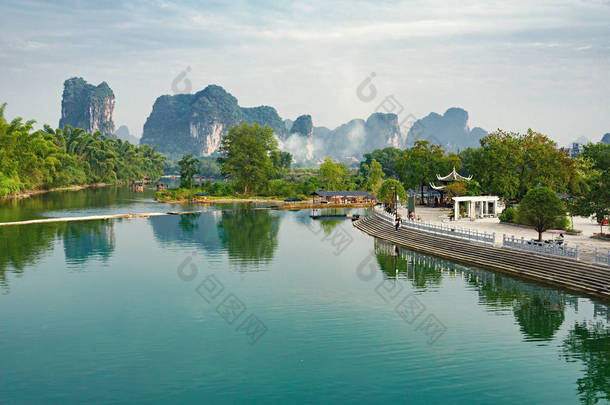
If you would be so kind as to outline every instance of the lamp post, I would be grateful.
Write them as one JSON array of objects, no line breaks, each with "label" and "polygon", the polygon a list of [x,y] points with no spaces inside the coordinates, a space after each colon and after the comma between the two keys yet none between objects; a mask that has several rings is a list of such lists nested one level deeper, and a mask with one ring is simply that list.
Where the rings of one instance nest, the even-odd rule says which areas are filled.
[{"label": "lamp post", "polygon": [[393,190],[394,194],[394,199],[393,203],[394,207],[395,220],[397,220],[398,215],[397,210],[397,193],[396,186],[392,186],[391,189]]}]

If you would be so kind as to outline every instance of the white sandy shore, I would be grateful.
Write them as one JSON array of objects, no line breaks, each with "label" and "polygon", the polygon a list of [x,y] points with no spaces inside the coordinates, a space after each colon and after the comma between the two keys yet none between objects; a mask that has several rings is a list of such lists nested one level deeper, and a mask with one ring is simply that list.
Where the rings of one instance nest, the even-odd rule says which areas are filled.
[{"label": "white sandy shore", "polygon": [[[533,229],[501,223],[498,218],[483,218],[472,221],[466,218],[461,219],[455,222],[449,220],[450,209],[421,207],[416,205],[415,213],[424,221],[439,224],[455,224],[460,227],[496,233],[496,244],[502,244],[502,234],[510,235],[514,235],[519,238],[523,237],[527,239],[538,238],[537,232]],[[600,232],[600,228],[594,219],[582,217],[574,217],[574,229],[582,231],[580,235],[565,235],[565,242],[571,246],[578,245],[581,256],[584,255],[588,256],[593,254],[595,248],[601,249],[604,253],[610,250],[610,242],[591,238],[592,234]],[[407,219],[407,212],[405,208],[398,210],[403,218]],[[551,234],[545,233],[542,238],[549,239],[558,236]],[[609,228],[604,226],[604,232],[610,232]]]}]

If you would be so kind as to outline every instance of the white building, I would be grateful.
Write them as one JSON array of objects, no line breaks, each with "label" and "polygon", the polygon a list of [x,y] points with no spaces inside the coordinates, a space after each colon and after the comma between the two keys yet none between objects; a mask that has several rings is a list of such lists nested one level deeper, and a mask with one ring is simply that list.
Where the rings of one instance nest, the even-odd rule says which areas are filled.
[{"label": "white building", "polygon": [[458,220],[460,217],[460,202],[466,205],[466,216],[470,218],[497,217],[498,213],[498,206],[499,196],[461,196],[459,197],[453,197],[452,199],[454,203],[454,220]]}]

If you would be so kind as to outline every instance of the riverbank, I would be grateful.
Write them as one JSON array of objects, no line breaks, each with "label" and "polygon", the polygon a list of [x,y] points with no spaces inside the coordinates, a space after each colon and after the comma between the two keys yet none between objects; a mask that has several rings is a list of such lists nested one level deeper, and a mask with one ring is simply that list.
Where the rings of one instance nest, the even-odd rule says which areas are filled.
[{"label": "riverbank", "polygon": [[[200,188],[178,188],[174,189],[168,189],[160,190],[155,192],[155,200],[159,202],[168,203],[207,203],[216,202],[221,203],[244,202],[253,202],[272,203],[276,204],[280,203],[284,203],[286,199],[295,198],[295,196],[274,195],[270,196],[266,196],[242,194],[221,194],[211,195]],[[301,201],[307,201],[306,196],[297,196]]]},{"label": "riverbank", "polygon": [[280,210],[293,210],[316,209],[356,208],[369,208],[373,207],[373,203],[313,203],[310,201],[303,201],[297,202],[287,201],[280,199],[260,197],[261,198],[216,197],[170,201],[156,201],[160,203],[177,204],[202,204],[227,203],[264,203],[273,204],[273,206],[268,208]]},{"label": "riverbank", "polygon": [[284,200],[272,198],[252,198],[224,197],[207,197],[203,198],[186,199],[178,200],[155,200],[160,203],[179,204],[200,204],[223,203],[266,203],[283,204]]},{"label": "riverbank", "polygon": [[201,199],[170,201],[156,201],[160,203],[177,204],[205,204],[205,205],[217,203],[261,203],[274,204],[268,209],[285,210],[323,209],[357,208],[370,208],[374,205],[370,203],[337,203],[331,204],[313,203],[309,201],[293,202],[278,199],[268,198],[234,198],[218,197],[220,198]]},{"label": "riverbank", "polygon": [[29,198],[33,196],[50,192],[61,191],[75,191],[89,188],[93,188],[104,187],[110,185],[119,185],[125,183],[90,183],[92,184],[78,185],[68,186],[48,189],[28,190],[15,194],[11,194],[4,196],[0,199],[1,201]]}]

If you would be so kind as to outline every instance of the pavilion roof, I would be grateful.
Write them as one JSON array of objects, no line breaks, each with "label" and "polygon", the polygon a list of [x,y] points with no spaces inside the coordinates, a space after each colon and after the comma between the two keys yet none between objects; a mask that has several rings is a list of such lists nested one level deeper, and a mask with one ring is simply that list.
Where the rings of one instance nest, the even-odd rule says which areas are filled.
[{"label": "pavilion roof", "polygon": [[447,175],[443,177],[441,177],[438,173],[436,178],[440,181],[447,182],[458,180],[471,180],[473,176],[466,177],[462,176],[456,172],[455,168],[454,166],[452,172]]},{"label": "pavilion roof", "polygon": [[429,183],[430,187],[435,190],[439,191],[444,190],[445,186],[441,185],[442,186],[437,186],[433,183]]}]

